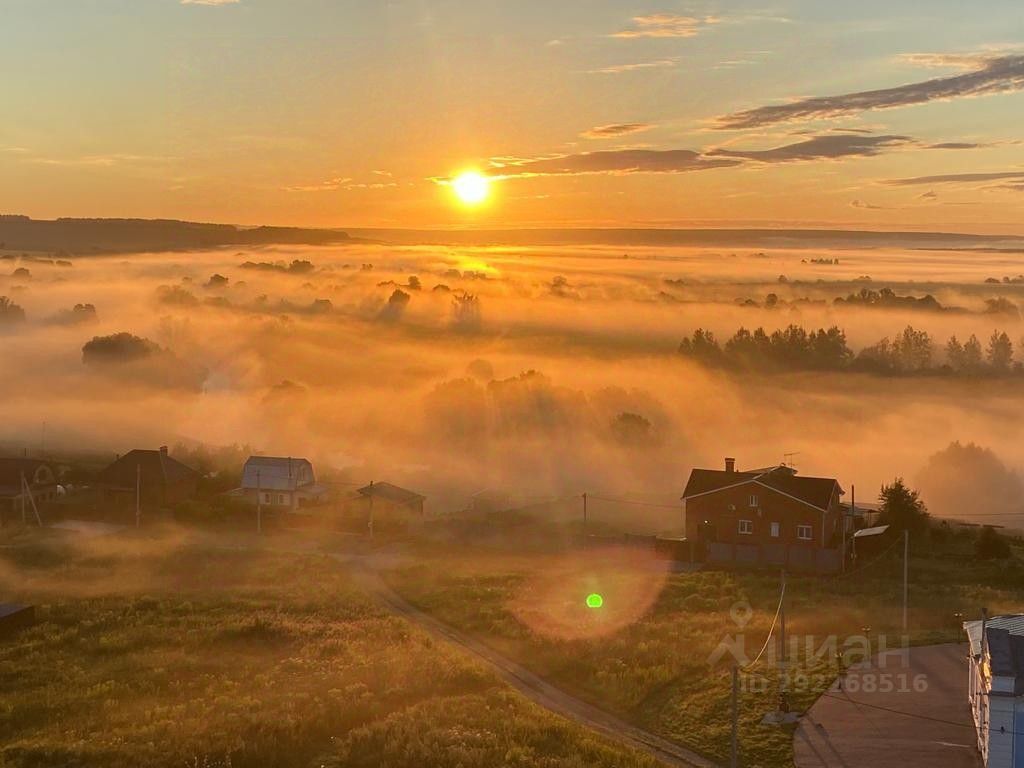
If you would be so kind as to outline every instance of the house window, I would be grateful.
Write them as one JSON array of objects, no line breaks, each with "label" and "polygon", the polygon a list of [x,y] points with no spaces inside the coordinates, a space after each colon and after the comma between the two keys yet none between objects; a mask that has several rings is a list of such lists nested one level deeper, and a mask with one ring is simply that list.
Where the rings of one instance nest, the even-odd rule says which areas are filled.
[{"label": "house window", "polygon": [[750,495],[749,500],[749,506],[752,508],[757,508],[759,505],[758,495]]},{"label": "house window", "polygon": [[799,525],[797,528],[798,539],[807,541],[812,540],[812,526],[808,525]]},{"label": "house window", "polygon": [[771,537],[775,538],[779,538],[780,534],[780,523],[776,522],[771,522],[770,533]]},{"label": "house window", "polygon": [[270,493],[264,493],[264,503],[269,504],[270,504],[272,498]]},{"label": "house window", "polygon": [[739,520],[739,524],[738,529],[739,534],[748,535],[753,535],[753,521],[749,520]]},{"label": "house window", "polygon": [[278,505],[283,506],[285,503],[285,498],[283,494],[278,494]]}]

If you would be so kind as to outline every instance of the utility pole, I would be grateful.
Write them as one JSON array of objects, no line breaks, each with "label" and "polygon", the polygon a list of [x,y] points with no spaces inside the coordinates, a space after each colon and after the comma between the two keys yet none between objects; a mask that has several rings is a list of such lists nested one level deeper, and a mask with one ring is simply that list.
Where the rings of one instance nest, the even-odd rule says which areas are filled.
[{"label": "utility pole", "polygon": [[780,617],[780,643],[781,649],[779,665],[779,711],[785,714],[789,710],[787,698],[787,679],[788,675],[787,660],[786,637],[785,601],[786,579],[786,573],[784,569],[781,574]]},{"label": "utility pole", "polygon": [[256,473],[257,485],[257,533],[262,534],[262,499],[261,476],[261,472],[258,468]]},{"label": "utility pole", "polygon": [[587,535],[588,519],[588,495],[585,491],[582,496],[583,502],[583,534],[585,540]]},{"label": "utility pole", "polygon": [[370,541],[374,541],[374,482],[372,479],[370,482],[370,522],[367,526],[370,530]]},{"label": "utility pole", "polygon": [[845,573],[846,569],[847,553],[847,533],[848,521],[854,521],[856,518],[856,496],[855,485],[851,485],[851,504],[849,517],[844,514],[842,525],[842,547],[841,572]]},{"label": "utility pole", "polygon": [[902,626],[905,635],[908,628],[908,603],[909,587],[908,583],[909,567],[909,531],[904,530],[904,537],[903,601]]},{"label": "utility pole", "polygon": [[136,527],[139,528],[141,520],[141,463],[137,463],[136,468],[136,493],[135,516]]},{"label": "utility pole", "polygon": [[25,501],[26,499],[31,503],[38,526],[42,527],[41,517],[25,473],[21,471],[21,486],[22,516],[23,524],[27,524],[27,517]]},{"label": "utility pole", "polygon": [[731,739],[730,762],[730,768],[738,768],[738,703],[739,671],[738,664],[734,663],[732,669],[731,713]]}]

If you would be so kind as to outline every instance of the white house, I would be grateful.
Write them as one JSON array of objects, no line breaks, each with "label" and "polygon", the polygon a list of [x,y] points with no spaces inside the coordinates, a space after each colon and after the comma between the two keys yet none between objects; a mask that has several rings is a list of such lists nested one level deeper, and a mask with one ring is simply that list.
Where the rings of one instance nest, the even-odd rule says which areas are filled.
[{"label": "white house", "polygon": [[978,744],[985,768],[1024,768],[1024,615],[1007,615],[963,623],[970,645],[969,699],[978,735]]},{"label": "white house", "polygon": [[317,483],[312,463],[305,458],[252,456],[244,464],[241,492],[242,497],[254,505],[258,503],[265,507],[292,510],[324,501],[326,497],[326,488]]}]

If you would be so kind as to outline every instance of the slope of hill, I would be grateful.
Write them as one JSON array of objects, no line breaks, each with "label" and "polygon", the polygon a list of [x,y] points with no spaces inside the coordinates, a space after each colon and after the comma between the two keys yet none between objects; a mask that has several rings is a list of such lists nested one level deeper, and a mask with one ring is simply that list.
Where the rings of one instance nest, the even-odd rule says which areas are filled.
[{"label": "slope of hill", "polygon": [[0,249],[32,251],[64,251],[80,255],[156,251],[186,250],[224,246],[250,246],[276,244],[303,245],[328,245],[348,242],[350,238],[345,231],[262,226],[250,228],[219,224],[196,223],[171,220],[112,219],[78,219],[34,220],[24,216],[0,216]]}]

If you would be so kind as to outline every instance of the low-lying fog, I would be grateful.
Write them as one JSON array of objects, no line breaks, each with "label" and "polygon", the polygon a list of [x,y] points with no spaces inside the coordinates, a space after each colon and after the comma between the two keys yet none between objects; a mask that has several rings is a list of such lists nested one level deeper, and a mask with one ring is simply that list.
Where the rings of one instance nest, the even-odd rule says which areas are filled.
[{"label": "low-lying fog", "polygon": [[[701,326],[725,341],[738,327],[842,326],[854,352],[910,325],[932,335],[939,364],[947,337],[988,339],[997,328],[1018,344],[1024,332],[1018,313],[986,314],[986,299],[1024,303],[1024,284],[1001,281],[1020,274],[1019,255],[930,251],[712,251],[688,248],[460,248],[354,245],[341,248],[279,248],[71,259],[71,266],[9,254],[0,263],[0,292],[25,310],[25,321],[0,321],[0,443],[36,450],[45,435],[47,446],[115,452],[191,440],[217,445],[245,443],[270,454],[305,456],[351,473],[357,480],[386,479],[453,501],[485,488],[501,488],[533,499],[588,492],[674,503],[692,466],[718,467],[727,454],[748,467],[776,463],[792,452],[801,473],[836,476],[862,500],[873,501],[881,483],[901,475],[914,482],[930,457],[956,440],[988,447],[1010,468],[1024,467],[1022,378],[884,377],[858,373],[741,373],[706,369],[675,354],[681,340]],[[947,311],[836,306],[832,301],[866,288],[919,297],[931,293]],[[83,363],[83,345],[95,337],[127,332],[159,346],[107,346]],[[767,294],[775,294],[782,304],[766,308]]]}]

